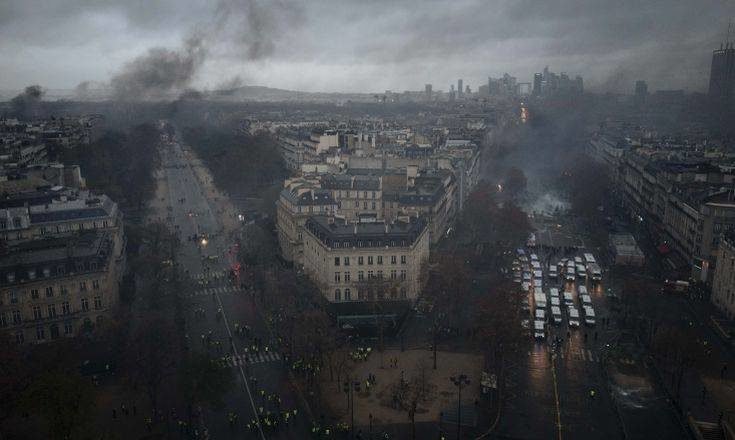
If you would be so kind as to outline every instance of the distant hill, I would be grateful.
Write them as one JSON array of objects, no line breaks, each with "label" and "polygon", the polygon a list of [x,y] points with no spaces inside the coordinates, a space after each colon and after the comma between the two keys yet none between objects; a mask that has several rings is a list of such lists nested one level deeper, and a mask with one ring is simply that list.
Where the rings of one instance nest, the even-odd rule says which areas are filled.
[{"label": "distant hill", "polygon": [[[350,101],[357,102],[374,102],[373,94],[361,93],[339,93],[305,92],[258,86],[244,86],[227,90],[201,91],[201,97],[206,100],[239,102],[244,101],[269,102],[281,102],[286,101],[297,102],[301,101],[339,103]],[[82,96],[76,89],[47,89],[43,99],[47,101],[69,100],[90,101],[105,101],[112,98],[112,89],[99,87],[86,89]],[[21,92],[20,90],[0,90],[0,102],[8,101]],[[173,101],[181,97],[180,92],[160,96],[160,101]]]}]

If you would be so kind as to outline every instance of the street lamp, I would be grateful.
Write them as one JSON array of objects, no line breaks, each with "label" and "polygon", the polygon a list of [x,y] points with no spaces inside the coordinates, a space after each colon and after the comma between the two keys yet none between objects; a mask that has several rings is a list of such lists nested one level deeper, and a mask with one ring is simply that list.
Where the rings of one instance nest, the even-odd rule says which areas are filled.
[{"label": "street lamp", "polygon": [[344,382],[343,386],[343,390],[347,397],[347,404],[349,409],[351,413],[351,426],[350,430],[351,434],[351,438],[354,439],[354,393],[360,391],[360,382],[351,380],[348,376],[348,380]]},{"label": "street lamp", "polygon": [[463,386],[469,385],[470,381],[468,377],[464,374],[459,374],[461,375],[449,377],[454,385],[458,388],[458,395],[457,428],[457,439],[460,440],[461,426],[461,391]]}]

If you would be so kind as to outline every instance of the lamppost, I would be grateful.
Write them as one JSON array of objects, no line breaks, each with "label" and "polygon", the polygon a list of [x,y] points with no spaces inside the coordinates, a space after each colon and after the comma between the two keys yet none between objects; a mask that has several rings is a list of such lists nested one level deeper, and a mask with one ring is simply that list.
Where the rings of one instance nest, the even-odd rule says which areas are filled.
[{"label": "lamppost", "polygon": [[454,385],[458,388],[458,397],[457,420],[457,440],[461,439],[460,438],[461,430],[461,391],[463,386],[469,385],[470,381],[468,377],[464,374],[459,374],[461,375],[449,377]]},{"label": "lamppost", "polygon": [[351,419],[350,436],[353,440],[354,438],[354,393],[360,391],[360,382],[351,380],[348,376],[348,380],[344,382],[343,386],[343,390],[347,397],[347,405],[350,410],[351,414]]},{"label": "lamppost", "polygon": [[369,439],[372,440],[372,429],[373,417],[372,413],[369,413]]}]

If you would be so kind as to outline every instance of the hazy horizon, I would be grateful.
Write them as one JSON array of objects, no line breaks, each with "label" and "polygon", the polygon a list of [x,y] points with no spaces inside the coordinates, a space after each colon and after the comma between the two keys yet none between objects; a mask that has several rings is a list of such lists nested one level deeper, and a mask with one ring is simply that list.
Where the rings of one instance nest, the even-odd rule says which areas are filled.
[{"label": "hazy horizon", "polygon": [[656,0],[640,4],[631,0],[619,2],[559,0],[541,3],[528,0],[483,2],[470,0],[448,3],[431,1],[359,2],[316,1],[305,4],[293,1],[223,0],[217,2],[164,0],[150,4],[79,0],[48,1],[9,1],[0,5],[0,54],[6,63],[0,89],[17,90],[34,83],[49,89],[90,89],[102,85],[111,87],[120,96],[146,96],[156,92],[174,92],[192,88],[209,90],[247,85],[308,92],[370,93],[388,90],[422,90],[425,83],[432,83],[435,90],[446,90],[460,78],[475,91],[489,76],[498,77],[507,71],[521,82],[532,82],[532,75],[548,65],[551,71],[583,76],[587,90],[631,93],[635,79],[647,80],[650,89],[681,89],[704,92],[708,81],[711,54],[726,38],[728,20],[735,11],[726,1],[708,0],[700,2]]}]

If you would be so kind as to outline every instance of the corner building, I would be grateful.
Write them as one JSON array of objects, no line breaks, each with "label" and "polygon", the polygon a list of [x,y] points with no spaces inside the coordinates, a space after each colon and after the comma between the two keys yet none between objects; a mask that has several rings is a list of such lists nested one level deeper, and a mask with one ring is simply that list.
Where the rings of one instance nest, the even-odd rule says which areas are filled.
[{"label": "corner building", "polygon": [[375,222],[350,224],[339,218],[318,216],[307,219],[304,228],[303,257],[305,271],[316,283],[327,300],[334,303],[355,301],[359,302],[374,301],[415,301],[421,290],[422,268],[429,258],[429,231],[424,217],[402,217],[393,223]]}]

